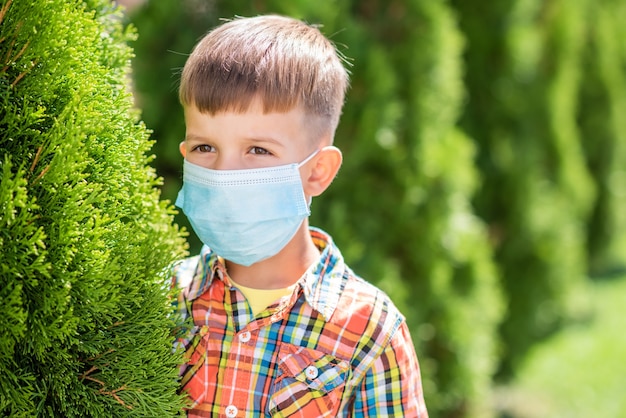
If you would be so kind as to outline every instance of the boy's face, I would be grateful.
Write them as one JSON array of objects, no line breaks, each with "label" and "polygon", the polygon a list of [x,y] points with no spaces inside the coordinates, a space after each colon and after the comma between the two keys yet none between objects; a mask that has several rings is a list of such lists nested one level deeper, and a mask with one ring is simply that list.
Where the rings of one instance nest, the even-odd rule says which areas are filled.
[{"label": "boy's face", "polygon": [[185,106],[186,138],[180,145],[180,150],[184,158],[196,165],[215,170],[236,170],[268,167],[300,162],[313,152],[314,147],[307,135],[308,131],[305,127],[305,113],[299,106],[285,113],[264,113],[260,100],[254,100],[247,111],[240,113],[229,111],[214,114],[202,113],[194,106]]}]

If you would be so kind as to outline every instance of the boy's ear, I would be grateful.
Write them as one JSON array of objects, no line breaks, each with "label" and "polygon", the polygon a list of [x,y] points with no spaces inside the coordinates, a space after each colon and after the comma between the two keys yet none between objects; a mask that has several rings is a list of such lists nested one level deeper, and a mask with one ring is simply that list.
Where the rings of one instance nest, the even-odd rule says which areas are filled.
[{"label": "boy's ear", "polygon": [[181,141],[179,145],[179,150],[184,159],[185,157],[186,159],[186,146],[185,141]]},{"label": "boy's ear", "polygon": [[342,162],[342,154],[340,150],[333,146],[327,146],[322,148],[312,162],[312,166],[307,173],[303,181],[303,187],[305,195],[310,196],[317,196],[323,193],[328,187],[338,172]]}]

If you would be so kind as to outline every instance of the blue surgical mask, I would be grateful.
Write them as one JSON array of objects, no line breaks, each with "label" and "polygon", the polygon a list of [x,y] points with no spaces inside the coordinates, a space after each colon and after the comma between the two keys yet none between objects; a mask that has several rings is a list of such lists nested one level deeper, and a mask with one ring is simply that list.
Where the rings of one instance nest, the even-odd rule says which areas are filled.
[{"label": "blue surgical mask", "polygon": [[266,168],[235,170],[214,170],[195,165],[185,160],[183,167],[183,186],[179,193],[175,204],[182,209],[200,240],[218,255],[234,263],[249,266],[277,254],[292,239],[304,219],[310,215],[310,209],[303,190],[299,168],[311,159],[318,151],[316,151],[302,162]]}]

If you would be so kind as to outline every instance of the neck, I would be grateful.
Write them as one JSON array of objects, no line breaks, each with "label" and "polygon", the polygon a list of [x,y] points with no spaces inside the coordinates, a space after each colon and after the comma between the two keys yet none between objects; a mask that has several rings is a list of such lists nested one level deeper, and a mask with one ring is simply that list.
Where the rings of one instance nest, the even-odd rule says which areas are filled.
[{"label": "neck", "polygon": [[318,259],[319,253],[310,236],[307,219],[305,220],[289,243],[276,255],[247,267],[227,261],[226,265],[229,276],[237,283],[246,287],[258,289],[276,289],[289,287],[298,281],[309,267]]}]

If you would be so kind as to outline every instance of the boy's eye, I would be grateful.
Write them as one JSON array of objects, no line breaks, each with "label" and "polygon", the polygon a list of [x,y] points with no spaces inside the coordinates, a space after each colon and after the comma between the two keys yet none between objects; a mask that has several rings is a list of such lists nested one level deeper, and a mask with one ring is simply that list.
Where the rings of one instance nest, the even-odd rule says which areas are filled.
[{"label": "boy's eye", "polygon": [[200,152],[211,152],[213,151],[213,147],[209,145],[203,144],[204,145],[199,145],[195,147],[195,151],[196,150]]},{"label": "boy's eye", "polygon": [[252,146],[254,147],[251,147],[250,152],[251,154],[262,155],[270,155],[271,153],[267,150],[264,148],[256,146]]}]

